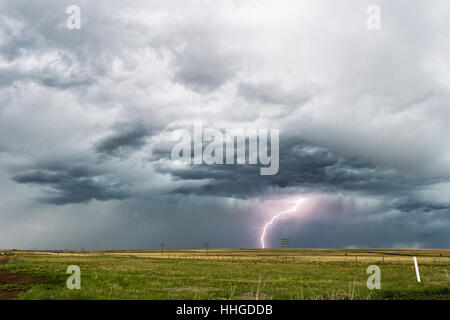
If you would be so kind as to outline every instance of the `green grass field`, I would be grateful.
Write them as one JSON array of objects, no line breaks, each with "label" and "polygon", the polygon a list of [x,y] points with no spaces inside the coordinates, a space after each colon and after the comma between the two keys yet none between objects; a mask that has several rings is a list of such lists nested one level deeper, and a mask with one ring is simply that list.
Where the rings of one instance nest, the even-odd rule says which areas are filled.
[{"label": "green grass field", "polygon": [[[9,251],[1,257],[9,259],[0,263],[0,292],[15,293],[9,297],[20,299],[450,299],[450,250],[308,250],[304,249],[272,250],[223,250],[209,250],[208,254],[203,250],[144,250],[118,251],[64,252]],[[81,270],[81,290],[70,290],[66,288],[66,270],[69,265],[78,265]],[[374,264],[381,268],[381,290],[370,290],[365,286],[369,276],[366,272],[367,267]],[[413,260],[413,255],[418,258],[422,283],[417,283]],[[21,277],[32,281],[18,281]]]}]

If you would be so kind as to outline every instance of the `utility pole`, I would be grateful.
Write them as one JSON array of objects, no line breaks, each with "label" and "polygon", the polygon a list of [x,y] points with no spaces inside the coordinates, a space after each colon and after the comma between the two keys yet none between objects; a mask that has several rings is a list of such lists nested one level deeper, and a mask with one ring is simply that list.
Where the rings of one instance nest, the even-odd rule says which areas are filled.
[{"label": "utility pole", "polygon": [[282,246],[283,246],[285,250],[285,255],[287,259],[287,247],[289,243],[289,238],[283,238],[279,240],[281,241],[280,242]]},{"label": "utility pole", "polygon": [[210,243],[209,242],[205,242],[204,245],[204,246],[206,250],[206,255],[208,255],[208,248],[210,247]]},{"label": "utility pole", "polygon": [[161,253],[162,255],[163,251],[164,247],[165,247],[165,243],[163,241],[160,245]]}]

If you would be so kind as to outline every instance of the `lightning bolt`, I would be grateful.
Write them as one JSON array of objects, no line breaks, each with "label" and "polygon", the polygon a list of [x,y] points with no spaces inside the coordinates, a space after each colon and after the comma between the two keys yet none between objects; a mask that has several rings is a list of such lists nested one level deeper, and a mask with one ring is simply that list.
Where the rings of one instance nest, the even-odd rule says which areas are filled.
[{"label": "lightning bolt", "polygon": [[267,230],[270,226],[274,224],[274,222],[282,216],[288,214],[295,212],[299,206],[304,200],[303,198],[299,198],[296,202],[294,206],[290,209],[283,211],[280,212],[273,216],[269,222],[265,224],[262,234],[260,238],[262,248],[265,248],[265,244],[264,240]]}]

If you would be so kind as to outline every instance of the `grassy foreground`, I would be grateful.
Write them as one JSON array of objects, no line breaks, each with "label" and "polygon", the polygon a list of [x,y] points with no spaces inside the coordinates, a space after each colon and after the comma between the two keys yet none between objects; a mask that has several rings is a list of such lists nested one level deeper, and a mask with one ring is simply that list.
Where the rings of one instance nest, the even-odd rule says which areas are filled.
[{"label": "grassy foreground", "polygon": [[[8,261],[0,264],[0,291],[15,291],[17,299],[450,299],[450,250],[422,250],[410,251],[388,250],[306,250],[288,249],[287,252],[282,250],[216,250],[206,253],[200,250],[178,250],[161,252],[156,250],[133,251],[51,252],[7,252]],[[70,290],[66,288],[66,270],[69,265],[78,265],[81,270],[81,290]],[[366,286],[367,278],[366,269],[371,263],[381,267],[381,290],[369,290]],[[37,282],[17,284],[1,282],[1,277],[9,274],[37,278]],[[422,283],[417,283],[412,255],[418,256]]]}]

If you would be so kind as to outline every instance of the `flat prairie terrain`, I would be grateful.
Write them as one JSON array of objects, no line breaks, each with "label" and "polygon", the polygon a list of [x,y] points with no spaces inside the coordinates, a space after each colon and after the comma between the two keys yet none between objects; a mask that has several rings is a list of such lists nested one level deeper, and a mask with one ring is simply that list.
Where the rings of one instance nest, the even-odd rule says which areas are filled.
[{"label": "flat prairie terrain", "polygon": [[[213,249],[207,250],[128,250],[106,251],[14,251],[0,250],[0,299],[228,299],[422,299],[450,299],[450,250],[332,249]],[[65,272],[70,264],[81,268],[81,290],[68,290],[65,281],[70,275]],[[368,290],[366,284],[369,275],[366,271],[369,265],[378,265],[381,270],[381,289]],[[418,260],[421,282],[417,282],[413,261],[415,255]]]}]

